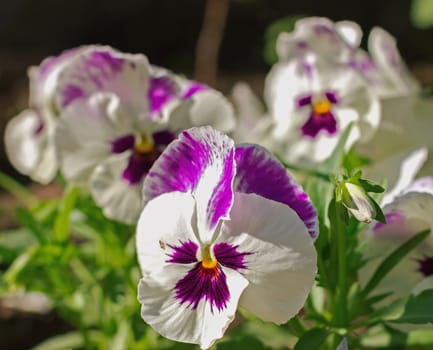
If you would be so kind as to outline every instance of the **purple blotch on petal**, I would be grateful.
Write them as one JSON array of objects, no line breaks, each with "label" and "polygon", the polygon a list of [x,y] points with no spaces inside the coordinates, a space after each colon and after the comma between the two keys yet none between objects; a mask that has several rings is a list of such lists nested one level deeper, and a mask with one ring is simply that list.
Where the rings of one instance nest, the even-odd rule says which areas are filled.
[{"label": "purple blotch on petal", "polygon": [[192,96],[198,92],[207,90],[208,88],[207,86],[194,82],[193,82],[184,93],[182,97],[183,99],[187,99],[192,97]]},{"label": "purple blotch on petal", "polygon": [[150,155],[145,154],[141,154],[136,152],[133,152],[128,162],[127,166],[124,170],[122,174],[122,178],[127,181],[131,185],[136,185],[141,182],[144,177],[148,172],[152,165],[155,159],[155,153],[148,154]]},{"label": "purple blotch on petal", "polygon": [[325,95],[329,102],[331,102],[333,104],[337,104],[339,103],[339,99],[336,93],[331,91],[327,91],[326,93],[325,91]]},{"label": "purple blotch on petal", "polygon": [[416,271],[421,272],[424,277],[428,277],[433,275],[433,257],[425,257],[421,259],[417,259],[418,265],[419,263],[418,270]]},{"label": "purple blotch on petal", "polygon": [[323,114],[319,114],[312,111],[309,118],[306,123],[302,126],[301,130],[303,135],[310,137],[315,138],[321,130],[325,130],[330,135],[334,135],[337,131],[337,123],[335,118],[332,112],[328,112]]},{"label": "purple blotch on petal", "polygon": [[172,142],[176,137],[175,133],[172,132],[168,130],[163,130],[155,132],[152,135],[153,140],[155,145],[162,145],[166,146]]},{"label": "purple blotch on petal", "polygon": [[111,143],[111,152],[114,153],[121,153],[125,151],[133,148],[135,143],[135,137],[132,133],[127,135],[123,136],[116,139]]},{"label": "purple blotch on petal", "polygon": [[239,245],[232,245],[223,241],[222,243],[218,243],[214,245],[213,250],[215,257],[220,264],[226,267],[236,270],[246,269],[247,267],[245,260],[245,257],[254,253],[248,252],[240,252],[238,249]]},{"label": "purple blotch on petal", "polygon": [[285,204],[295,211],[306,226],[312,238],[316,238],[318,234],[318,220],[316,210],[307,194],[303,190],[288,174],[286,170],[277,159],[274,158],[270,153],[260,146],[247,144],[236,146],[235,157],[237,169],[234,186],[235,191],[243,193],[255,193],[265,198]]},{"label": "purple blotch on petal", "polygon": [[152,78],[150,80],[150,84],[148,92],[148,96],[150,103],[150,107],[152,115],[153,114],[160,112],[164,105],[174,98],[176,95],[175,87],[173,82],[167,75],[162,77]]},{"label": "purple blotch on petal", "polygon": [[220,266],[218,264],[215,268],[209,269],[203,268],[200,261],[180,280],[175,284],[175,297],[182,304],[187,303],[195,310],[198,306],[200,301],[204,299],[205,301],[209,303],[212,314],[215,308],[220,311],[227,307],[227,302],[231,299],[226,277]]},{"label": "purple blotch on petal", "polygon": [[196,253],[197,255],[198,246],[195,242],[189,241],[181,242],[180,245],[176,246],[168,244],[168,245],[173,251],[169,256],[170,259],[167,260],[167,262],[181,264],[187,264],[197,262]]},{"label": "purple blotch on petal", "polygon": [[297,107],[302,107],[307,105],[311,105],[312,101],[312,96],[310,95],[306,96],[304,96],[297,99],[296,102]]}]

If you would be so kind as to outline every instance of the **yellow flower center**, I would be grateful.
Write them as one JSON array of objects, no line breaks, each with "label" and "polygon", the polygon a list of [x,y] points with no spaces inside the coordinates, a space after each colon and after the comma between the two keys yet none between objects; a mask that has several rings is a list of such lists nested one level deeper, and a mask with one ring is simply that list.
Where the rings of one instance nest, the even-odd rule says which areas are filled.
[{"label": "yellow flower center", "polygon": [[314,112],[317,114],[325,114],[330,112],[332,105],[328,100],[321,100],[313,104],[313,106]]},{"label": "yellow flower center", "polygon": [[142,134],[137,140],[134,149],[137,153],[142,154],[148,154],[153,152],[154,148],[154,144],[151,138],[150,138],[146,135]]},{"label": "yellow flower center", "polygon": [[208,244],[204,246],[202,250],[202,261],[201,263],[203,268],[208,269],[213,269],[217,266],[218,262],[213,255],[210,249],[211,248],[209,244]]}]

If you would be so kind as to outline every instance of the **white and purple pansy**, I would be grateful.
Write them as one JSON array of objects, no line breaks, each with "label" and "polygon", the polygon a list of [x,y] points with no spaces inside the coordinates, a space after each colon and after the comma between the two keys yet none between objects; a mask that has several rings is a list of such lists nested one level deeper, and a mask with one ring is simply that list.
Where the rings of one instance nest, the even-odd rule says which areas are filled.
[{"label": "white and purple pansy", "polygon": [[[418,179],[382,208],[387,222],[386,224],[376,223],[367,234],[366,251],[369,258],[379,256],[391,251],[408,239],[425,229],[433,230],[433,176]],[[386,292],[391,291],[397,296],[407,295],[415,290],[419,284],[423,284],[425,279],[433,276],[433,235],[431,234],[406,258],[398,264],[379,286],[378,292]],[[362,274],[366,274],[373,269],[367,265],[365,270]],[[401,283],[403,279],[405,283]]]},{"label": "white and purple pansy", "polygon": [[35,181],[45,184],[50,182],[56,174],[58,167],[54,142],[54,131],[59,113],[59,109],[54,100],[54,96],[59,74],[73,57],[88,47],[84,46],[64,51],[58,56],[46,58],[39,66],[30,68],[28,72],[30,81],[29,98],[30,108],[16,116],[9,122],[5,131],[5,147],[9,160],[16,169],[22,173],[29,176]]},{"label": "white and purple pansy", "polygon": [[346,65],[331,63],[312,53],[301,58],[279,63],[274,66],[266,79],[265,96],[271,115],[275,122],[274,137],[281,143],[283,155],[290,161],[321,161],[327,158],[332,152],[342,132],[350,123],[354,124],[347,146],[348,147],[358,140],[365,142],[372,136],[379,123],[380,115],[380,107],[378,98],[369,89],[363,78],[355,71]]},{"label": "white and purple pansy", "polygon": [[231,139],[210,127],[202,127],[185,130],[167,148],[154,164],[144,182],[144,207],[137,226],[137,253],[143,276],[138,287],[138,298],[142,306],[142,318],[162,335],[173,340],[198,344],[203,348],[208,348],[221,337],[234,317],[238,305],[266,321],[284,323],[300,310],[313,284],[316,271],[316,254],[313,243],[317,233],[317,217],[315,209],[307,196],[272,155],[259,146],[247,144],[235,147]]}]

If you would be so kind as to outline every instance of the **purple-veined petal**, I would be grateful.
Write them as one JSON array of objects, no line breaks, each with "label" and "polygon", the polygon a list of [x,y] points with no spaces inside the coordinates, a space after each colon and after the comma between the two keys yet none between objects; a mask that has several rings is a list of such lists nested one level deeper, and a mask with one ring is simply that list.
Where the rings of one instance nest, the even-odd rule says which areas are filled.
[{"label": "purple-veined petal", "polygon": [[13,166],[20,172],[31,177],[35,181],[45,184],[49,183],[54,177],[57,171],[58,167],[56,156],[56,150],[54,145],[53,134],[54,125],[51,122],[42,120],[39,115],[32,110],[25,110],[10,120],[6,127],[4,139],[6,153]]},{"label": "purple-veined petal", "polygon": [[72,102],[87,97],[96,92],[110,92],[116,94],[123,103],[137,113],[147,115],[148,107],[147,90],[148,92],[149,67],[148,62],[145,56],[137,54],[136,55],[119,53],[108,47],[91,47],[75,56],[61,72],[58,79],[57,92],[56,99],[60,107],[64,108]]},{"label": "purple-veined petal", "polygon": [[163,282],[155,276],[144,276],[140,281],[138,288],[138,298],[141,305],[141,315],[144,321],[153,327],[158,333],[171,340],[197,344],[203,349],[208,349],[215,341],[223,336],[225,331],[234,318],[239,298],[242,292],[248,284],[247,280],[237,272],[230,269],[222,268],[230,297],[225,307],[220,310],[212,309],[209,303],[202,299],[194,309],[189,303],[180,303],[173,293],[173,287],[178,281],[178,276],[183,274],[187,265],[176,265],[172,264],[161,271],[164,278]]},{"label": "purple-veined petal", "polygon": [[248,194],[236,192],[234,203],[231,213],[231,220],[223,222],[217,242],[224,242],[237,246],[239,251],[251,253],[244,256],[245,269],[240,270],[250,283],[241,296],[240,305],[265,321],[270,321],[280,324],[285,322],[292,317],[301,309],[314,282],[316,271],[316,253],[313,242],[304,224],[295,212],[286,205],[262,197],[252,193]]},{"label": "purple-veined petal", "polygon": [[234,190],[237,192],[248,193],[254,193],[266,198],[272,200],[285,204],[294,210],[304,223],[308,230],[312,238],[316,238],[318,234],[318,223],[317,212],[308,196],[303,190],[288,174],[286,170],[277,159],[262,147],[255,145],[240,145],[236,147],[235,158],[237,166],[237,172],[235,178]]},{"label": "purple-veined petal", "polygon": [[[193,128],[183,132],[176,140],[172,142],[154,164],[144,182],[144,203],[164,193],[178,191],[192,193],[197,202],[197,214],[199,218],[199,225],[203,225],[202,235],[211,234],[219,220],[228,218],[233,196],[232,183],[235,171],[233,141],[226,136],[210,127],[203,127],[199,128]],[[205,240],[210,237],[200,237]]]}]

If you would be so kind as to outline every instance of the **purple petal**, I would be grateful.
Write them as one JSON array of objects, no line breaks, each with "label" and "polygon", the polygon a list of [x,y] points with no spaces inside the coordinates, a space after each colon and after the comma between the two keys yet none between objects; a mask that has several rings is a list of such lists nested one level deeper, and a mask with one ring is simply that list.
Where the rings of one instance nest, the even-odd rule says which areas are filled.
[{"label": "purple petal", "polygon": [[337,131],[337,123],[335,118],[332,112],[330,112],[323,114],[318,114],[313,112],[310,116],[306,123],[302,126],[301,130],[303,135],[310,137],[315,138],[321,130],[325,130],[330,135],[334,135]]},{"label": "purple petal", "polygon": [[170,144],[155,163],[144,182],[144,201],[146,202],[164,193],[176,191],[193,193],[196,198],[200,198],[205,202],[201,204],[206,208],[197,208],[205,211],[207,223],[210,228],[214,227],[220,218],[227,218],[233,199],[233,193],[231,185],[234,177],[234,160],[233,141],[223,134],[210,127],[191,128],[181,133],[178,138]]},{"label": "purple petal", "polygon": [[135,142],[135,137],[133,134],[129,134],[118,138],[111,142],[111,152],[114,153],[122,153],[127,150],[132,149],[133,149]]},{"label": "purple petal", "polygon": [[265,198],[285,204],[295,211],[306,226],[312,238],[316,238],[318,234],[318,222],[316,210],[308,196],[302,189],[287,173],[286,169],[281,165],[279,161],[263,148],[256,145],[238,145],[236,149],[235,157],[237,165],[237,171],[234,188],[236,192],[249,193],[255,193]]},{"label": "purple petal", "polygon": [[176,88],[173,81],[167,76],[163,76],[150,79],[150,84],[148,94],[150,105],[150,109],[152,114],[159,113],[164,106],[171,100],[176,97]]}]

